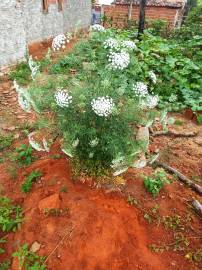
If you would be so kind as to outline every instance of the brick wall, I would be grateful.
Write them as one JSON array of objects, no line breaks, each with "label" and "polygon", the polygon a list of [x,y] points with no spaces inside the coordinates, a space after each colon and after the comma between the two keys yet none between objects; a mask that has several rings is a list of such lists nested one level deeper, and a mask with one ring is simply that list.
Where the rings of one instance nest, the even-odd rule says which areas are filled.
[{"label": "brick wall", "polygon": [[[166,20],[169,24],[170,26],[174,26],[176,22],[179,18],[178,17],[178,12],[179,8],[163,7],[150,6],[146,7],[146,19],[148,20],[152,20],[159,19]],[[111,18],[114,27],[119,27],[121,28],[127,26],[128,18],[128,14],[129,6],[127,5],[113,5],[109,6],[105,5],[104,7],[103,5],[103,14],[109,18]],[[132,20],[138,20],[139,14],[139,6],[133,6],[132,13]]]}]

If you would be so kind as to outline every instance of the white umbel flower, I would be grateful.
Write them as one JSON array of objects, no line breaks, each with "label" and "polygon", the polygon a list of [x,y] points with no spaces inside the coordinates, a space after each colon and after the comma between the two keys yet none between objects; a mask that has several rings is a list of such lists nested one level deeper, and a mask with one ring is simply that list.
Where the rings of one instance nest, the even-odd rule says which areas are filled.
[{"label": "white umbel flower", "polygon": [[92,147],[96,147],[98,145],[99,141],[99,139],[97,138],[93,139],[95,140],[90,141],[89,145]]},{"label": "white umbel flower", "polygon": [[52,48],[54,51],[58,51],[62,48],[63,49],[65,49],[65,46],[68,41],[69,43],[69,39],[67,39],[67,38],[64,34],[60,34],[56,36],[53,40],[52,44]]},{"label": "white umbel flower", "polygon": [[35,62],[34,61],[31,55],[29,58],[28,64],[29,64],[30,71],[31,69],[31,74],[32,80],[35,80],[36,77],[39,72],[39,68],[40,66]]},{"label": "white umbel flower", "polygon": [[149,74],[149,76],[153,83],[156,84],[157,80],[156,74],[152,71],[150,71]]},{"label": "white umbel flower", "polygon": [[147,95],[145,98],[146,99],[141,100],[140,105],[141,107],[146,108],[152,109],[156,107],[158,104],[159,99],[158,96]]},{"label": "white umbel flower", "polygon": [[168,100],[170,101],[168,102],[173,102],[177,101],[177,95],[173,94],[171,94],[171,95]]},{"label": "white umbel flower", "polygon": [[121,46],[120,48],[120,42],[117,40],[113,38],[110,38],[106,40],[103,44],[105,49],[116,50],[120,50]]},{"label": "white umbel flower", "polygon": [[91,103],[92,108],[93,110],[98,116],[107,117],[111,114],[115,105],[112,98],[111,98],[107,96],[105,97],[98,97],[97,99],[93,99]]},{"label": "white umbel flower", "polygon": [[128,40],[129,41],[125,40],[127,41],[122,41],[122,47],[129,50],[133,50],[137,48],[136,44],[135,43],[135,42]]},{"label": "white umbel flower", "polygon": [[136,96],[140,97],[144,97],[148,95],[148,90],[147,85],[142,82],[137,82],[134,86],[133,84],[133,89],[135,93]]},{"label": "white umbel flower", "polygon": [[105,30],[105,29],[102,25],[98,24],[95,24],[91,26],[90,29],[91,31],[96,32],[104,32]]},{"label": "white umbel flower", "polygon": [[109,56],[109,60],[110,64],[109,63],[109,68],[115,70],[122,70],[126,68],[127,68],[130,63],[130,56],[127,52],[123,51],[119,52],[121,53],[110,52]]},{"label": "white umbel flower", "polygon": [[58,106],[63,108],[65,107],[69,107],[69,106],[72,102],[72,96],[70,95],[65,91],[61,89],[59,89],[55,94],[55,99]]}]

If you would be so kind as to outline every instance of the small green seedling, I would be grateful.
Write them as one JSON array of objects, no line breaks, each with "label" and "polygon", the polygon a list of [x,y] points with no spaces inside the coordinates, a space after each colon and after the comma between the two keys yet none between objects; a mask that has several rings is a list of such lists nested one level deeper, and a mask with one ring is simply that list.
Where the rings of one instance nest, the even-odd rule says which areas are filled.
[{"label": "small green seedling", "polygon": [[202,114],[198,114],[200,115],[197,115],[197,121],[201,126],[202,124]]},{"label": "small green seedling", "polygon": [[167,178],[166,174],[164,170],[156,170],[154,174],[152,176],[148,176],[144,177],[144,185],[147,191],[151,193],[152,193],[153,196],[156,197],[161,189],[166,183],[169,184],[170,182]]},{"label": "small green seedling", "polygon": [[7,261],[2,261],[4,262],[0,263],[0,270],[9,270],[11,265],[11,262],[9,260],[5,260]]},{"label": "small green seedling", "polygon": [[0,197],[0,230],[4,231],[2,232],[16,231],[19,227],[22,222],[23,218],[22,217],[22,210],[20,206],[17,206],[13,205],[10,199],[6,197]]},{"label": "small green seedling", "polygon": [[5,237],[1,238],[0,239],[0,255],[4,253],[5,253],[5,249],[2,247],[1,246],[1,245],[6,243],[7,241],[5,238]]},{"label": "small green seedling", "polygon": [[11,146],[13,142],[13,137],[12,135],[4,136],[0,134],[0,151],[1,151]]},{"label": "small green seedling", "polygon": [[182,126],[184,122],[178,119],[176,120],[175,120],[174,124],[178,126]]},{"label": "small green seedling", "polygon": [[29,144],[28,146],[24,144],[21,144],[20,147],[16,148],[16,150],[17,156],[15,158],[19,163],[21,166],[27,166],[31,164],[34,159],[33,156],[33,150],[31,146]]},{"label": "small green seedling", "polygon": [[21,186],[21,190],[22,192],[27,193],[32,189],[33,183],[37,181],[42,175],[43,174],[39,171],[32,171],[25,179],[24,183]]},{"label": "small green seedling", "polygon": [[130,195],[129,195],[127,199],[127,202],[131,205],[138,205],[138,201],[133,197]]},{"label": "small green seedling", "polygon": [[66,186],[62,186],[60,189],[60,192],[67,193],[68,192],[68,188]]},{"label": "small green seedling", "polygon": [[46,268],[45,261],[45,257],[40,256],[33,252],[29,250],[28,246],[27,244],[23,244],[25,245],[19,247],[18,251],[14,252],[12,256],[15,257],[17,257],[19,259],[20,269],[29,270],[45,270]]}]

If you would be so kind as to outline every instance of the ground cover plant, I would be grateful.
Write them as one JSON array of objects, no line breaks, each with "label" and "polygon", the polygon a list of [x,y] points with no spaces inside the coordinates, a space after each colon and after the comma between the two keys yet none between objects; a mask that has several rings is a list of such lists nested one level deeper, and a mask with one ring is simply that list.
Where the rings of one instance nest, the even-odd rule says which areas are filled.
[{"label": "ground cover plant", "polygon": [[158,195],[159,192],[164,185],[165,184],[169,184],[170,182],[167,178],[165,171],[160,169],[161,170],[156,170],[152,176],[148,176],[144,177],[144,185],[147,191],[151,193],[154,197]]},{"label": "ground cover plant", "polygon": [[33,150],[31,146],[29,145],[21,144],[20,146],[16,148],[16,153],[15,160],[19,162],[18,163],[22,166],[26,166],[30,165],[34,158],[33,157]]},{"label": "ground cover plant", "polygon": [[20,267],[26,270],[45,270],[46,268],[45,261],[45,257],[40,256],[33,252],[29,250],[28,246],[27,244],[23,244],[25,245],[19,247],[17,251],[13,253],[13,257],[17,257],[19,260]]},{"label": "ground cover plant", "polygon": [[14,205],[12,203],[10,199],[6,197],[0,197],[0,228],[3,232],[16,231],[19,227],[22,222],[23,217],[22,216],[22,210],[20,206]]},{"label": "ground cover plant", "polygon": [[21,191],[25,193],[27,193],[32,189],[33,183],[37,181],[42,175],[43,174],[39,171],[35,170],[33,171],[27,176],[26,176],[25,180],[21,186]]}]

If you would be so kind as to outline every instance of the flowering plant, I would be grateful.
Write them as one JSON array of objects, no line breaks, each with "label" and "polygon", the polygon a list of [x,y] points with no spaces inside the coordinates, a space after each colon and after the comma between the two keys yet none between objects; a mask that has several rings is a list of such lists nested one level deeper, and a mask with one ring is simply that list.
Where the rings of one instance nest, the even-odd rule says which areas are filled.
[{"label": "flowering plant", "polygon": [[[144,140],[136,139],[137,125],[146,126],[150,123],[153,116],[151,111],[157,104],[158,98],[151,93],[151,80],[148,76],[148,71],[141,68],[135,53],[136,44],[131,40],[121,38],[116,34],[110,31],[106,30],[90,36],[89,40],[83,40],[76,45],[71,53],[65,56],[50,68],[50,73],[55,75],[53,80],[48,82],[47,86],[41,89],[36,80],[34,86],[29,88],[29,93],[40,109],[48,110],[52,109],[54,111],[55,121],[63,137],[61,141],[61,148],[64,153],[70,157],[79,161],[82,170],[88,173],[99,174],[101,167],[105,170],[112,171],[115,176],[126,171],[128,167],[133,165],[135,160],[145,152],[147,148]],[[77,72],[72,76],[62,75],[67,74],[72,68],[76,68]],[[94,25],[96,31],[102,28]],[[39,147],[45,149],[44,142]]]}]

